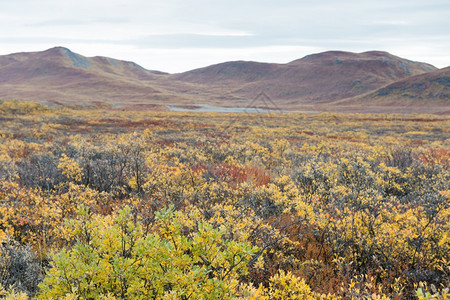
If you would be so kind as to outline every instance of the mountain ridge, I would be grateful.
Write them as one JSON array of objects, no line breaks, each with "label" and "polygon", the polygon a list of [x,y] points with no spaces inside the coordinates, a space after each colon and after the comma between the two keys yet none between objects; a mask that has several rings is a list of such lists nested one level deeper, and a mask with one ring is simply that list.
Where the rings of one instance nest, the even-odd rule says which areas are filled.
[{"label": "mountain ridge", "polygon": [[394,56],[386,52],[376,51],[357,53],[338,51],[330,51],[321,53],[309,55],[285,64],[274,64],[239,61],[222,63],[174,75],[173,79],[198,84],[212,85],[220,81],[231,90],[233,95],[243,98],[248,98],[263,90],[276,99],[292,102],[300,98],[303,104],[314,104],[332,102],[366,93],[401,79],[431,71],[436,70],[434,66],[425,63],[415,62]]},{"label": "mountain ridge", "polygon": [[[65,47],[54,47],[44,51],[36,52],[23,52],[0,56],[0,98],[40,101],[51,101],[72,104],[84,104],[101,103],[115,107],[144,106],[164,108],[169,104],[176,105],[209,104],[223,106],[246,106],[258,94],[263,91],[270,96],[277,106],[283,109],[295,109],[305,106],[319,106],[320,110],[341,109],[345,104],[364,112],[366,105],[383,103],[384,111],[389,109],[389,95],[397,105],[401,105],[400,98],[391,93],[380,95],[380,90],[398,82],[424,74],[437,72],[433,75],[420,77],[416,80],[436,80],[448,74],[427,63],[417,62],[395,56],[383,51],[370,51],[359,53],[340,51],[329,51],[308,55],[302,58],[283,64],[248,61],[230,61],[175,74],[146,69],[136,63],[102,56],[86,57],[76,53]],[[431,106],[444,106],[448,111],[448,101],[445,97],[440,101],[431,102]],[[434,98],[428,93],[408,87],[408,91],[419,93],[422,98]],[[443,85],[441,95],[450,94],[448,85]],[[429,83],[421,83],[416,82],[417,86],[430,87]],[[411,106],[411,100],[405,99],[406,106]],[[442,85],[434,85],[434,89],[438,89]],[[380,101],[382,95],[385,99]]]}]

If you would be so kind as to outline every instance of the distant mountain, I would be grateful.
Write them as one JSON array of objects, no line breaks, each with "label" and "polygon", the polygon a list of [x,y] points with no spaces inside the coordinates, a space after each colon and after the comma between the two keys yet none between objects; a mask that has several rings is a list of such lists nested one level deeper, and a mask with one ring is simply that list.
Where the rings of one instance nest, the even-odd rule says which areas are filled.
[{"label": "distant mountain", "polygon": [[396,82],[378,90],[371,94],[375,97],[392,98],[402,99],[406,98],[411,99],[416,99],[421,102],[438,101],[450,101],[450,67],[448,67],[443,69],[437,70],[427,73],[407,78]]},{"label": "distant mountain", "polygon": [[367,52],[359,54],[347,52],[331,51],[307,56],[287,64],[274,64],[239,61],[224,63],[171,76],[177,80],[206,85],[226,85],[228,94],[244,98],[248,98],[263,90],[273,98],[279,101],[286,100],[290,103],[309,104],[328,103],[333,101],[347,98],[366,93],[401,79],[431,71],[436,70],[432,65],[411,61],[397,57],[385,52]]},{"label": "distant mountain", "polygon": [[407,107],[427,109],[440,108],[450,110],[450,67],[436,70],[430,72],[406,78],[395,82],[367,94],[344,100],[335,103],[341,105],[369,105],[383,107],[402,106]]},{"label": "distant mountain", "polygon": [[164,97],[164,92],[148,84],[166,73],[147,70],[132,62],[123,61],[105,57],[98,57],[88,58],[73,52],[66,48],[56,47],[42,52],[20,53],[3,56],[0,56],[0,98],[61,102],[72,104],[87,104],[109,102],[115,103],[120,102],[147,102],[153,99]]},{"label": "distant mountain", "polygon": [[57,47],[41,52],[19,53],[0,56],[0,99],[13,99],[70,104],[93,105],[106,104],[117,108],[158,109],[165,109],[168,104],[186,106],[197,104],[208,104],[218,106],[248,106],[258,93],[264,92],[280,109],[335,110],[345,111],[349,105],[352,111],[369,111],[371,106],[377,106],[376,111],[391,111],[394,104],[400,107],[408,106],[411,111],[423,112],[423,106],[438,107],[439,111],[448,110],[449,100],[448,68],[439,70],[429,64],[410,61],[385,52],[375,51],[360,53],[332,51],[310,55],[286,64],[263,63],[247,61],[227,62],[178,74],[169,74],[157,71],[147,70],[134,63],[105,57],[85,57],[62,47]]}]

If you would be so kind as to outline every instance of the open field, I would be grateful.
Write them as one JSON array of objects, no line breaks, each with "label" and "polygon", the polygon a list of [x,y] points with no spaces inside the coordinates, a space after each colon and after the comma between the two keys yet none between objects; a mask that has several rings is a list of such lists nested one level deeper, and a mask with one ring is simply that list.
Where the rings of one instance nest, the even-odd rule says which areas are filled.
[{"label": "open field", "polygon": [[446,116],[411,114],[268,113],[234,113],[123,111],[114,109],[51,107],[29,102],[0,101],[0,289],[0,293],[15,294],[16,300],[23,293],[41,299],[138,299],[401,299],[447,299],[450,282],[450,172],[450,119]]}]

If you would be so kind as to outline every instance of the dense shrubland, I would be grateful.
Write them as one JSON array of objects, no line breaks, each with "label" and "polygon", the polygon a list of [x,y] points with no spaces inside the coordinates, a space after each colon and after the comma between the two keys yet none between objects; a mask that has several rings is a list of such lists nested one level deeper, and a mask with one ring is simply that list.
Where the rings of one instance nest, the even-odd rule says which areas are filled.
[{"label": "dense shrubland", "polygon": [[74,299],[326,299],[393,298],[445,299],[449,294],[450,270],[449,140],[449,120],[443,117],[415,115],[392,116],[382,115],[298,114],[245,115],[103,111],[88,109],[53,109],[31,103],[5,101],[0,103],[0,292],[7,298]]}]

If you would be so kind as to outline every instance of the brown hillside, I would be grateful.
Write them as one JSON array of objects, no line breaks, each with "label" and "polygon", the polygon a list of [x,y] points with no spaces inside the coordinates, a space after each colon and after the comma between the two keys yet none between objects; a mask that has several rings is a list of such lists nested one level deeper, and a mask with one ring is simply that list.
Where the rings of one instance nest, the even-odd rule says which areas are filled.
[{"label": "brown hillside", "polygon": [[364,106],[369,105],[383,107],[399,107],[419,109],[423,112],[444,112],[450,110],[450,67],[448,67],[419,75],[412,76],[388,85],[377,90],[364,95],[336,102],[337,105],[351,105]]},{"label": "brown hillside", "polygon": [[158,102],[167,92],[151,85],[159,76],[164,76],[163,72],[150,71],[143,68],[134,63],[102,57],[87,58],[62,47],[56,47],[43,52],[19,53],[0,57],[0,98],[63,102],[73,104],[86,104],[106,102],[116,104],[124,102]]},{"label": "brown hillside", "polygon": [[199,84],[216,86],[223,85],[227,86],[227,94],[243,98],[250,98],[263,90],[277,101],[294,104],[310,104],[327,103],[337,100],[351,97],[369,92],[401,79],[431,71],[437,69],[429,64],[414,62],[394,56],[388,53],[375,51],[358,54],[347,52],[331,51],[307,56],[287,64],[273,64],[237,61],[220,64],[171,76],[173,79]]},{"label": "brown hillside", "polygon": [[372,111],[371,106],[376,106],[376,111],[391,111],[392,99],[410,107],[412,111],[421,111],[424,104],[442,107],[448,103],[448,71],[442,71],[428,64],[410,61],[385,52],[375,51],[360,53],[333,51],[310,55],[286,64],[261,63],[248,61],[227,62],[178,74],[171,74],[147,70],[134,63],[105,57],[85,57],[62,47],[56,47],[42,52],[20,53],[0,56],[0,99],[11,99],[89,105],[107,104],[119,108],[153,108],[166,109],[167,104],[186,106],[197,104],[208,104],[218,106],[247,106],[255,96],[264,91],[280,109],[307,110],[343,110],[344,105],[351,105],[351,111]]}]

